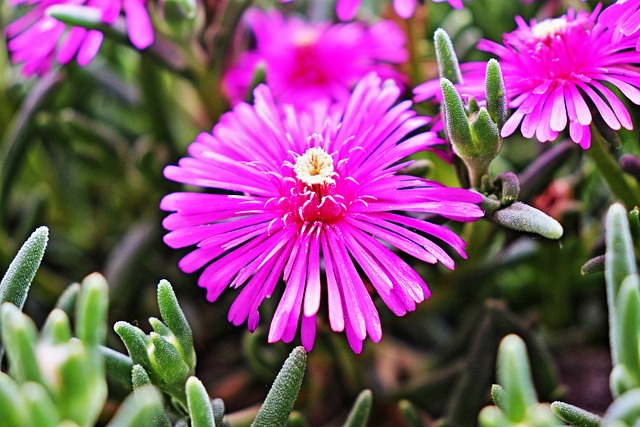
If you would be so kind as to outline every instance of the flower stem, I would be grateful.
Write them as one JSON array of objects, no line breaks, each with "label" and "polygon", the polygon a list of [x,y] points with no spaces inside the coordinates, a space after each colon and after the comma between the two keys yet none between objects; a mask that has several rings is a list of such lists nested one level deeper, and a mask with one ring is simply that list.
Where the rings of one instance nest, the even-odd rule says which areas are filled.
[{"label": "flower stem", "polygon": [[608,186],[613,196],[623,202],[627,210],[632,210],[635,206],[640,204],[640,193],[637,187],[631,185],[626,179],[623,172],[609,151],[605,141],[595,126],[591,125],[592,139],[591,147],[587,151],[588,154]]}]

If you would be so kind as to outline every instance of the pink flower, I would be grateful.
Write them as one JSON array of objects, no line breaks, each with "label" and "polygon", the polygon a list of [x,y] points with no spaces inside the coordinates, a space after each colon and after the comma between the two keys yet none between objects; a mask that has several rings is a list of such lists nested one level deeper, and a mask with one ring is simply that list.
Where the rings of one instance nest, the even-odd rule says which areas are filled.
[{"label": "pink flower", "polygon": [[454,268],[454,260],[428,237],[433,237],[451,246],[463,258],[465,244],[451,229],[410,216],[402,215],[400,211],[435,214],[458,221],[472,221],[482,216],[479,194],[463,189],[448,188],[429,180],[395,174],[410,162],[397,163],[414,153],[431,148],[436,136],[428,132],[406,137],[429,123],[429,118],[416,116],[409,101],[394,105],[401,91],[398,86],[371,74],[362,79],[346,104],[315,103],[313,108],[300,110],[289,104],[280,109],[267,85],[259,85],[254,92],[255,105],[240,103],[222,117],[211,133],[201,133],[189,148],[189,157],[165,169],[165,176],[177,182],[231,192],[226,194],[187,192],[169,194],[161,201],[161,209],[173,212],[162,223],[169,231],[164,240],[172,249],[198,245],[178,263],[187,274],[204,267],[198,283],[207,290],[207,299],[214,302],[226,288],[241,288],[227,318],[237,326],[247,321],[251,332],[258,326],[260,303],[273,294],[281,278],[286,282],[269,330],[268,342],[293,341],[300,323],[302,345],[311,350],[315,338],[316,320],[323,293],[328,297],[328,320],[333,331],[344,331],[353,350],[359,353],[367,336],[377,343],[382,333],[379,315],[357,266],[361,268],[375,291],[394,314],[402,316],[431,294],[422,278],[386,245],[392,246],[428,263],[442,262],[447,268]]},{"label": "pink flower", "polygon": [[[606,8],[598,17],[598,22],[610,28],[614,31],[613,39],[617,41],[622,37],[636,36],[640,31],[640,0],[618,0],[616,3]],[[636,38],[636,50],[640,50],[640,38]]]},{"label": "pink flower", "polygon": [[[616,131],[621,128],[632,129],[632,122],[628,110],[610,87],[614,87],[635,104],[640,104],[640,71],[633,64],[640,63],[640,54],[633,49],[637,42],[637,37],[627,37],[616,41],[615,32],[596,22],[600,7],[592,13],[570,11],[561,17],[528,24],[520,17],[515,18],[519,28],[503,36],[504,45],[486,40],[480,41],[478,48],[494,54],[498,57],[503,73],[509,106],[516,109],[501,130],[501,136],[508,137],[520,126],[523,137],[535,137],[542,142],[555,140],[559,133],[568,127],[570,138],[584,149],[589,148],[591,140],[590,127],[592,120],[591,103],[607,125]],[[485,71],[485,63],[469,63],[465,66],[464,87],[468,81],[478,82]]]},{"label": "pink flower", "polygon": [[[362,0],[337,0],[336,7],[336,13],[339,19],[345,21],[353,19],[355,17]],[[398,16],[404,19],[407,19],[413,15],[417,4],[417,0],[393,0],[393,7]],[[463,0],[432,0],[435,2],[440,2],[447,1],[453,8],[460,9],[464,7]]]},{"label": "pink flower", "polygon": [[408,55],[404,45],[406,41],[404,33],[392,21],[382,21],[369,27],[361,23],[353,23],[333,25],[327,22],[311,24],[296,18],[285,18],[277,11],[264,12],[256,9],[248,13],[248,22],[256,36],[256,46],[254,50],[242,53],[237,63],[225,74],[224,85],[225,91],[234,103],[246,98],[254,74],[258,66],[265,67],[266,81],[278,101],[304,105],[317,100],[344,101],[357,81],[369,72],[374,71],[383,77],[403,81],[403,76],[393,68],[392,64],[399,64],[407,61]]},{"label": "pink flower", "polygon": [[145,6],[146,0],[10,0],[10,4],[15,5],[26,3],[30,8],[25,14],[6,27],[5,31],[8,41],[8,49],[11,53],[11,60],[15,63],[23,63],[22,72],[24,76],[42,75],[48,72],[55,60],[63,65],[75,58],[80,66],[87,66],[96,55],[101,45],[104,36],[99,30],[88,30],[81,27],[72,27],[68,30],[65,24],[46,14],[48,7],[59,5],[84,6],[97,13],[105,24],[113,25],[124,9],[128,34],[132,44],[139,49],[144,49],[152,43],[154,38],[150,18]]}]

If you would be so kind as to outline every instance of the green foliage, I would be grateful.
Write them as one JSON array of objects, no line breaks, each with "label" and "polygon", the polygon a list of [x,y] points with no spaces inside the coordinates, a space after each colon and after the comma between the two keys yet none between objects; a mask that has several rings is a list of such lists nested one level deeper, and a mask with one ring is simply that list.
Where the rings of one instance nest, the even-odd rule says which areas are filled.
[{"label": "green foliage", "polygon": [[372,394],[371,390],[363,390],[357,398],[351,410],[347,419],[344,424],[344,427],[365,427],[368,422],[373,402]]},{"label": "green foliage", "polygon": [[306,367],[307,359],[307,354],[302,347],[296,347],[290,354],[276,378],[252,425],[254,427],[275,427],[286,426],[288,417],[291,412],[302,383]]}]

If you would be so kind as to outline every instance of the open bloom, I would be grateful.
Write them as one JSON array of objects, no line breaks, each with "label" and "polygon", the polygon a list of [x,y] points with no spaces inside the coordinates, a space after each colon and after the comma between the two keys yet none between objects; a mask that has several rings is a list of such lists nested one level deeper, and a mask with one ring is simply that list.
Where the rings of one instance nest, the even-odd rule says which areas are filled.
[{"label": "open bloom", "polygon": [[[640,0],[618,0],[616,3],[606,8],[598,17],[598,22],[610,28],[614,31],[613,37],[616,41],[622,37],[632,37],[637,35],[640,31]],[[640,38],[636,38],[636,50],[640,50]]]},{"label": "open bloom", "polygon": [[[596,22],[600,7],[590,13],[571,10],[564,16],[539,22],[532,20],[529,25],[520,17],[515,18],[519,28],[503,36],[504,45],[486,40],[480,41],[478,48],[496,55],[502,69],[509,107],[516,108],[501,130],[502,137],[510,136],[519,126],[524,137],[529,138],[535,137],[542,142],[555,140],[559,133],[568,127],[571,139],[585,149],[589,148],[591,140],[590,125],[592,121],[592,110],[600,114],[606,124],[613,129],[632,129],[632,122],[626,107],[610,87],[614,87],[634,103],[640,104],[640,71],[634,64],[640,63],[640,53],[635,51],[637,37],[616,38],[613,31]],[[465,67],[463,91],[468,79],[472,82],[481,81],[480,75],[484,75],[486,63],[468,63]]]},{"label": "open bloom", "polygon": [[87,66],[97,54],[104,36],[99,30],[87,30],[81,27],[71,27],[67,32],[67,25],[46,14],[47,10],[52,6],[60,5],[83,6],[97,13],[104,24],[113,25],[123,9],[125,14],[127,33],[132,44],[139,49],[144,49],[153,42],[154,36],[149,15],[145,5],[146,0],[8,0],[11,5],[26,3],[30,9],[22,16],[7,26],[5,30],[8,41],[7,45],[13,63],[23,63],[22,72],[24,76],[43,75],[50,70],[54,60],[62,64],[68,63],[75,57],[79,65]]},{"label": "open bloom", "polygon": [[[353,19],[355,17],[362,0],[337,0],[336,7],[336,13],[339,19],[344,21]],[[417,4],[417,0],[393,0],[393,6],[395,11],[401,18],[406,19],[413,15]],[[447,1],[452,7],[460,9],[464,7],[463,0],[432,0],[435,2]]]},{"label": "open bloom", "polygon": [[[247,321],[251,332],[258,326],[260,302],[274,294],[281,278],[286,282],[267,336],[270,342],[293,340],[300,325],[303,346],[312,349],[321,295],[327,295],[329,324],[334,331],[344,331],[353,350],[359,353],[367,336],[377,343],[382,333],[379,315],[372,301],[369,288],[374,289],[392,312],[401,317],[430,295],[424,280],[388,246],[398,249],[428,263],[442,262],[447,268],[454,268],[454,260],[430,238],[434,237],[449,245],[464,258],[464,243],[452,230],[399,212],[431,213],[459,221],[472,221],[482,216],[479,194],[466,190],[445,187],[429,180],[395,174],[410,162],[397,163],[414,153],[430,148],[436,136],[428,132],[406,137],[424,126],[430,119],[416,116],[408,100],[394,106],[401,90],[391,82],[384,84],[378,76],[371,74],[362,79],[346,104],[316,103],[312,109],[298,110],[290,105],[278,107],[268,86],[259,85],[254,92],[255,105],[241,103],[224,115],[211,133],[201,133],[189,148],[190,156],[165,169],[165,177],[178,182],[232,192],[228,195],[185,192],[169,194],[161,201],[161,209],[173,212],[162,223],[169,231],[164,240],[171,248],[198,246],[178,263],[187,274],[204,267],[198,283],[207,290],[207,299],[214,302],[227,287],[242,288],[229,312],[229,320],[237,326]],[[358,265],[366,277],[360,276]]]},{"label": "open bloom", "polygon": [[256,9],[249,12],[247,22],[255,34],[256,43],[255,49],[242,53],[237,63],[225,75],[224,84],[225,92],[235,103],[245,98],[248,92],[257,67],[263,66],[266,74],[266,81],[274,95],[279,101],[302,105],[318,100],[343,101],[347,99],[353,87],[361,77],[372,71],[386,78],[393,78],[399,82],[405,79],[392,65],[407,61],[408,55],[404,46],[406,41],[404,33],[392,21],[382,21],[368,27],[360,22],[334,25],[328,22],[318,23],[307,23],[297,18],[285,18],[277,11],[264,12]]}]

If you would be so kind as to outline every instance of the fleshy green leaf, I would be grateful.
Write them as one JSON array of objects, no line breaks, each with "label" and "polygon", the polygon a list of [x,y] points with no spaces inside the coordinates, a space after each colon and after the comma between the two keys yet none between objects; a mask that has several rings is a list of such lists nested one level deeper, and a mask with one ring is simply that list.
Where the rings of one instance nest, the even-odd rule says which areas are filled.
[{"label": "fleshy green leaf", "polygon": [[143,337],[144,333],[138,328],[124,321],[115,322],[114,328],[115,332],[120,336],[134,364],[139,364],[149,371],[152,367],[147,350],[145,341]]},{"label": "fleshy green leaf", "polygon": [[52,310],[44,324],[41,334],[43,342],[49,344],[58,344],[67,342],[72,336],[70,321],[66,313],[60,309]]},{"label": "fleshy green leaf", "polygon": [[40,384],[32,382],[27,382],[21,386],[21,392],[24,397],[25,405],[30,418],[32,427],[57,427],[60,421],[58,412],[47,390]]},{"label": "fleshy green leaf", "polygon": [[210,399],[204,386],[200,380],[194,376],[191,376],[186,383],[186,393],[189,412],[192,427],[215,427],[216,425]]},{"label": "fleshy green leaf", "polygon": [[352,408],[344,425],[344,427],[365,427],[367,424],[371,410],[372,404],[372,391],[367,389],[362,391],[357,398]]},{"label": "fleshy green leaf", "polygon": [[64,311],[68,316],[72,316],[75,312],[76,301],[81,290],[81,285],[78,283],[73,283],[66,288],[60,296],[56,302],[55,307]]},{"label": "fleshy green leaf", "polygon": [[511,205],[487,215],[489,219],[505,227],[518,231],[534,233],[550,239],[559,239],[563,234],[563,228],[556,220],[541,211],[521,202],[516,202]]},{"label": "fleshy green leaf", "polygon": [[493,384],[491,390],[491,395],[494,405],[504,411],[505,410],[506,394],[505,390],[501,385],[497,384]]},{"label": "fleshy green leaf", "polygon": [[454,84],[458,84],[462,82],[462,77],[456,53],[455,52],[450,37],[445,30],[438,28],[434,34],[434,41],[440,76],[441,78],[445,78]]},{"label": "fleshy green leaf", "polygon": [[169,282],[165,280],[161,280],[158,286],[158,304],[162,318],[168,327],[175,336],[182,350],[184,359],[188,366],[193,370],[196,364],[195,355],[195,351],[193,345],[193,338],[191,329],[185,315],[180,307],[174,292]]},{"label": "fleshy green leaf", "polygon": [[507,112],[506,91],[500,65],[495,59],[490,59],[487,64],[485,84],[486,88],[487,108],[492,120],[496,124],[498,129],[502,128],[506,120]]},{"label": "fleshy green leaf", "polygon": [[74,5],[70,4],[55,4],[47,8],[46,14],[66,24],[73,26],[81,27],[89,29],[102,29],[105,25],[102,19],[102,12],[99,8]]},{"label": "fleshy green leaf", "polygon": [[559,401],[551,403],[551,409],[554,414],[572,426],[577,427],[600,427],[602,424],[602,418],[578,407]]},{"label": "fleshy green leaf", "polygon": [[140,365],[134,365],[131,372],[131,376],[133,388],[136,389],[149,385],[152,385],[151,381],[145,369]]},{"label": "fleshy green leaf", "polygon": [[421,418],[419,411],[414,404],[407,400],[402,399],[398,404],[399,409],[404,419],[409,427],[424,427],[424,424]]},{"label": "fleshy green leaf", "polygon": [[133,363],[130,357],[112,349],[101,345],[99,348],[105,363],[105,371],[110,377],[131,388],[131,374],[133,367]]},{"label": "fleshy green leaf", "polygon": [[615,306],[616,297],[623,281],[627,276],[637,274],[634,252],[626,210],[621,204],[615,203],[609,209],[606,216],[606,241],[605,264],[605,275],[609,313],[610,337],[610,344],[614,365],[619,363],[619,351],[620,345],[617,341],[618,321]]},{"label": "fleshy green leaf", "polygon": [[2,337],[6,345],[9,361],[11,375],[19,384],[28,381],[42,382],[42,376],[36,354],[37,331],[34,322],[20,311],[16,306],[11,303],[4,303],[0,308],[0,319],[2,319]]},{"label": "fleshy green leaf", "polygon": [[[142,391],[152,384],[150,379],[145,369],[140,365],[135,365],[132,370],[131,378],[135,393]],[[161,400],[158,399],[155,410],[155,415],[152,422],[148,425],[151,427],[171,427],[170,421],[165,411]]]},{"label": "fleshy green leaf", "polygon": [[462,158],[474,156],[475,152],[474,144],[469,127],[467,116],[462,99],[452,83],[445,77],[440,80],[443,97],[442,101],[444,108],[445,118],[448,134],[455,152]]},{"label": "fleshy green leaf", "polygon": [[10,302],[21,310],[27,297],[28,291],[42,260],[48,241],[48,227],[42,226],[35,230],[19,250],[16,256],[10,264],[0,284],[0,303]]},{"label": "fleshy green leaf", "polygon": [[185,381],[190,372],[190,368],[187,366],[178,350],[162,336],[152,331],[150,335],[153,348],[149,356],[153,372],[169,384]]},{"label": "fleshy green leaf", "polygon": [[626,423],[626,425],[635,426],[640,418],[640,389],[633,389],[617,397],[605,413],[603,419],[603,425],[610,426],[616,421],[622,421]]},{"label": "fleshy green leaf", "polygon": [[301,347],[296,347],[291,353],[285,362],[281,370],[274,381],[273,385],[257,415],[252,425],[256,427],[281,427],[286,426],[288,417],[292,410],[301,386],[306,367],[306,362],[307,356],[305,350]]},{"label": "fleshy green leaf", "polygon": [[10,427],[24,427],[26,423],[25,417],[26,413],[26,409],[19,390],[18,385],[13,379],[4,373],[0,371],[0,420],[2,420],[3,426]]},{"label": "fleshy green leaf", "polygon": [[514,334],[510,334],[501,341],[498,352],[497,365],[497,375],[499,384],[504,388],[505,392],[504,400],[505,412],[507,416],[511,421],[518,422],[524,421],[527,412],[527,408],[537,402],[535,391],[533,385],[526,347],[521,338]]},{"label": "fleshy green leaf", "polygon": [[632,380],[636,387],[640,387],[640,358],[638,341],[640,328],[640,278],[636,275],[630,275],[623,281],[616,298],[616,314],[619,321],[616,332],[617,336],[617,342],[620,346],[618,350],[618,357],[619,363],[625,365],[632,376]]},{"label": "fleshy green leaf", "polygon": [[87,345],[98,345],[103,343],[106,337],[109,296],[109,287],[104,277],[96,272],[84,278],[82,285],[82,291],[78,297],[76,317],[76,331],[79,338]]},{"label": "fleshy green leaf", "polygon": [[155,425],[154,422],[157,416],[157,410],[158,406],[162,401],[162,397],[159,391],[154,386],[147,386],[136,390],[135,394],[131,394],[123,403],[107,427],[147,427]]},{"label": "fleshy green leaf", "polygon": [[217,426],[223,426],[223,420],[225,412],[225,407],[224,402],[221,398],[216,398],[211,401],[211,404],[214,416],[215,424]]}]

